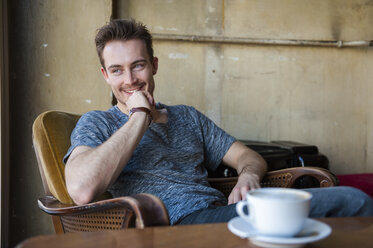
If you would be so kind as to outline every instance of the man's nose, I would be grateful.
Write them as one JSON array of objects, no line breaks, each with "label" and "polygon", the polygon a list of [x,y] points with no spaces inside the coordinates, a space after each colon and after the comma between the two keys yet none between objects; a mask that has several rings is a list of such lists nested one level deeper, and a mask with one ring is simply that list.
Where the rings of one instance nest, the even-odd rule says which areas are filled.
[{"label": "man's nose", "polygon": [[125,84],[132,84],[137,82],[137,78],[135,73],[131,72],[127,72],[129,73],[126,73],[125,78],[124,80]]}]

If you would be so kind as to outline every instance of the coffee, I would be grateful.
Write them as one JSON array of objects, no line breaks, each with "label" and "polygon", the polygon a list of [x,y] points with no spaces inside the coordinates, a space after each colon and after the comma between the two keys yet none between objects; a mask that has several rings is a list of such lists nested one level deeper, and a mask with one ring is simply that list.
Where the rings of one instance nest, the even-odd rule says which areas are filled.
[{"label": "coffee", "polygon": [[286,191],[280,191],[275,193],[275,194],[272,192],[262,192],[258,191],[260,192],[253,192],[252,195],[253,196],[261,198],[270,199],[289,200],[295,200],[293,201],[300,200],[304,200],[308,197],[302,194],[303,193],[297,194],[297,192],[292,192],[290,193]]}]

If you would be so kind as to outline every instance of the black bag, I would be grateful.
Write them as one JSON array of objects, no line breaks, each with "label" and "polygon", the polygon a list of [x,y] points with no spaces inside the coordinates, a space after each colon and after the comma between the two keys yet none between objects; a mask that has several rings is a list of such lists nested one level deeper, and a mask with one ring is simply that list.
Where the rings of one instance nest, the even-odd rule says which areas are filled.
[{"label": "black bag", "polygon": [[[242,143],[253,150],[259,153],[267,163],[269,171],[277,170],[286,168],[307,166],[320,167],[325,169],[329,169],[329,162],[327,157],[319,152],[317,146],[304,144],[292,141],[273,141],[269,142],[249,141],[241,140]],[[209,177],[233,177],[238,175],[235,169],[220,164],[215,172],[209,172]]]}]

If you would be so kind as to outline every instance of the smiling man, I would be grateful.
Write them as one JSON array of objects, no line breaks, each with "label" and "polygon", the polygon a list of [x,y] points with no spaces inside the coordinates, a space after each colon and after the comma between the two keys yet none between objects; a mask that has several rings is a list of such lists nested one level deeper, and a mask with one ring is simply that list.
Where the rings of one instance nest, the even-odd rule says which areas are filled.
[{"label": "smiling man", "polygon": [[[154,77],[158,69],[158,59],[153,55],[152,38],[145,26],[133,20],[112,20],[98,31],[95,41],[98,54],[102,66],[101,71],[107,83],[111,88],[118,102],[115,106],[106,111],[91,111],[82,116],[71,135],[71,145],[64,159],[66,166],[65,171],[67,190],[76,204],[86,204],[108,190],[116,197],[141,193],[148,193],[158,196],[164,203],[169,212],[171,224],[183,224],[217,222],[224,222],[236,216],[235,203],[243,199],[247,191],[259,187],[259,183],[267,169],[265,161],[255,152],[249,149],[216,125],[193,107],[181,105],[169,106],[155,102],[153,95],[155,86]],[[311,216],[315,217],[351,215],[370,215],[373,210],[371,199],[362,192],[352,188],[340,188],[327,190],[313,189],[314,200],[311,204]],[[215,170],[221,162],[236,169],[239,175],[238,181],[227,201],[221,192],[210,187],[207,178],[207,169]],[[324,202],[332,195],[336,201]],[[317,203],[322,200],[324,204],[320,207]]]}]

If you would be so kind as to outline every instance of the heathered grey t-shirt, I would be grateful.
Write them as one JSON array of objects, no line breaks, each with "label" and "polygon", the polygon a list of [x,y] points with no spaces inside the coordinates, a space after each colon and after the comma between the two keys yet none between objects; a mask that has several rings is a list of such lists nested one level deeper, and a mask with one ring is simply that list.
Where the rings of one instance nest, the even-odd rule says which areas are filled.
[{"label": "heathered grey t-shirt", "polygon": [[[115,197],[140,193],[148,193],[158,196],[164,203],[170,215],[171,224],[175,223],[180,219],[195,211],[205,208],[217,201],[226,204],[226,200],[222,193],[210,186],[207,180],[207,169],[215,170],[235,139],[221,129],[205,116],[192,107],[182,105],[174,106],[168,106],[158,103],[156,108],[166,108],[168,113],[168,123],[152,123],[145,133],[134,153],[114,184],[109,188],[109,192]],[[73,149],[78,146],[85,146],[96,147],[104,142],[128,121],[128,116],[121,112],[118,107],[114,106],[107,111],[91,111],[82,116],[71,135],[71,146],[64,158],[65,162]]]}]

